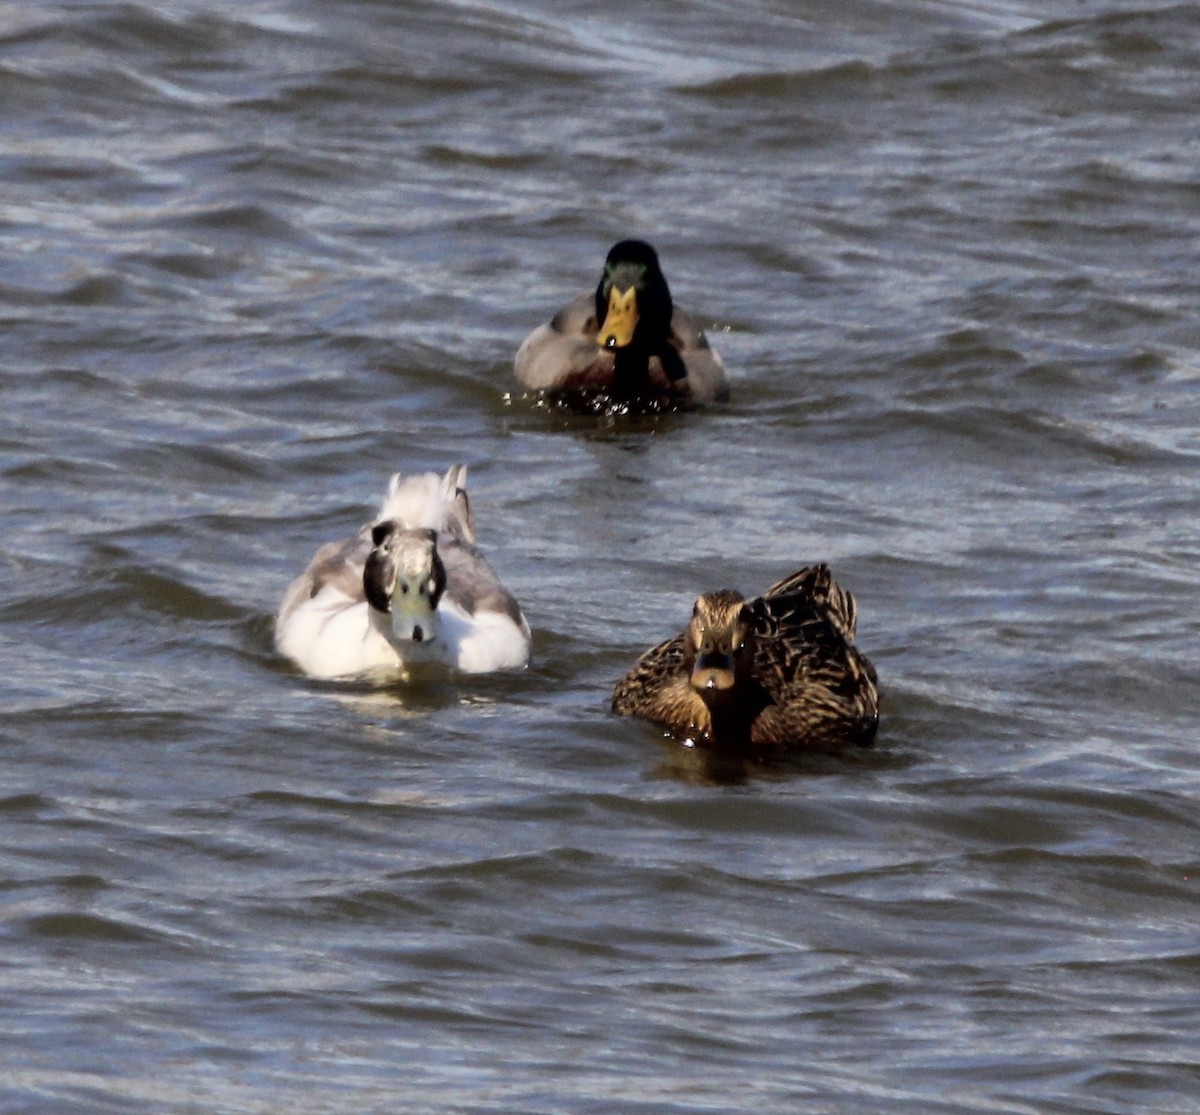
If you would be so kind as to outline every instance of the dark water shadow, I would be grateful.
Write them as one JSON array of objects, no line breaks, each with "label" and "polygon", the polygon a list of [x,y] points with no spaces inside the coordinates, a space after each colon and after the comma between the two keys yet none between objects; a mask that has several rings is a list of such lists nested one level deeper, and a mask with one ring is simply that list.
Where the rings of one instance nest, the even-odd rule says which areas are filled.
[{"label": "dark water shadow", "polygon": [[693,745],[669,737],[659,740],[660,758],[653,768],[654,776],[698,785],[737,786],[756,781],[777,781],[808,777],[843,776],[858,771],[872,771],[908,766],[908,760],[902,755],[882,749],[876,743],[866,748],[855,748],[832,752],[792,752],[775,755],[754,755]]}]

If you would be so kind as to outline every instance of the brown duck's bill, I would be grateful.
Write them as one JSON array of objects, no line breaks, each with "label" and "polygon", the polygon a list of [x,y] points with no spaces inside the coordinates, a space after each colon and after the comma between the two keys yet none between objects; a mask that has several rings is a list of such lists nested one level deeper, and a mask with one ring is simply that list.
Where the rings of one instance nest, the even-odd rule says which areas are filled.
[{"label": "brown duck's bill", "polygon": [[690,683],[698,690],[722,691],[732,688],[735,682],[734,663],[730,656],[717,654],[699,655],[693,669]]}]

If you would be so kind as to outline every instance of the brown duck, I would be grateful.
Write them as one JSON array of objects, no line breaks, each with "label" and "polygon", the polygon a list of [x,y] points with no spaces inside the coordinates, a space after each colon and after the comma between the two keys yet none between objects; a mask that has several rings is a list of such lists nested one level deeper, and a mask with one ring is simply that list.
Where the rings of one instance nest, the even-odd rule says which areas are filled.
[{"label": "brown duck", "polygon": [[755,753],[801,750],[836,750],[850,745],[867,746],[873,741],[878,726],[878,697],[875,668],[853,645],[857,609],[850,593],[836,584],[824,563],[802,569],[767,589],[761,596],[748,601],[734,589],[701,594],[685,631],[646,652],[616,687],[611,705],[615,713],[657,720],[676,735],[716,749]]}]

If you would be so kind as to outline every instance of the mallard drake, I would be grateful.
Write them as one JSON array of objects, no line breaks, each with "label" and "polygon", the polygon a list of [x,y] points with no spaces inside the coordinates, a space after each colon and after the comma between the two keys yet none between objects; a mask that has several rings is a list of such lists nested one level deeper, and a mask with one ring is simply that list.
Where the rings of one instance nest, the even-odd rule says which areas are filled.
[{"label": "mallard drake", "polygon": [[466,493],[466,466],[458,464],[441,477],[431,472],[406,479],[395,473],[376,519],[349,538],[320,547],[304,573],[289,586],[276,618],[276,648],[312,677],[331,678],[385,669],[407,673],[411,666],[451,667],[471,674],[526,666],[530,655],[531,632],[518,604],[476,548],[473,512]]},{"label": "mallard drake", "polygon": [[784,750],[834,750],[850,745],[867,746],[873,741],[878,725],[878,698],[875,667],[853,645],[856,609],[852,595],[834,582],[827,564],[803,568],[748,602],[735,589],[706,593],[697,598],[690,622],[681,634],[647,651],[614,689],[613,712],[656,720],[678,736],[712,748],[738,752],[769,753]]},{"label": "mallard drake", "polygon": [[516,355],[514,369],[518,380],[528,389],[563,395],[601,394],[618,401],[701,403],[728,400],[729,390],[724,364],[694,320],[674,304],[655,250],[645,242],[625,239],[610,250],[594,294],[584,294],[560,309],[548,324],[540,325],[525,339]]}]

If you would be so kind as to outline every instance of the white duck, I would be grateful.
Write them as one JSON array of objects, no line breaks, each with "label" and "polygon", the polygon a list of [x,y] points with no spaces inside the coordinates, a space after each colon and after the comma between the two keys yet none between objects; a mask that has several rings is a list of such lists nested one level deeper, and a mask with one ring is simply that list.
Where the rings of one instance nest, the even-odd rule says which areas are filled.
[{"label": "white duck", "polygon": [[503,585],[475,546],[474,519],[465,488],[466,465],[453,465],[442,478],[431,472],[406,479],[395,473],[376,520],[350,538],[321,546],[305,571],[287,590],[275,622],[276,647],[310,676],[332,678],[391,668],[407,675],[409,668],[428,664],[475,674],[525,666],[529,661],[531,633],[517,601]]}]

